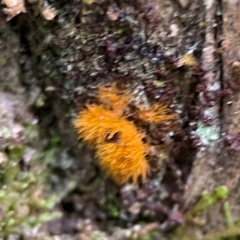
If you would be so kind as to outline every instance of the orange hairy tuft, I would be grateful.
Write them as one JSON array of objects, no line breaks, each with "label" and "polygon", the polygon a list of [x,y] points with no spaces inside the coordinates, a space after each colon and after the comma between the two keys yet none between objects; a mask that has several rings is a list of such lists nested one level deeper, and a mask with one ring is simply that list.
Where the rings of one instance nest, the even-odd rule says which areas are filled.
[{"label": "orange hairy tuft", "polygon": [[135,184],[140,176],[145,181],[149,168],[145,156],[147,150],[146,146],[142,143],[142,139],[143,135],[138,132],[134,124],[124,119],[119,119],[119,126],[114,132],[118,133],[117,139],[113,139],[106,143],[98,145],[97,150],[97,155],[100,160],[100,165],[116,182],[120,184],[132,179]]},{"label": "orange hairy tuft", "polygon": [[[100,105],[94,104],[86,105],[86,109],[80,112],[75,121],[74,125],[80,137],[91,146],[96,149],[96,154],[99,160],[99,164],[117,183],[121,184],[131,179],[132,179],[135,184],[140,176],[144,181],[150,170],[148,163],[145,156],[148,151],[148,149],[142,141],[143,134],[139,132],[133,122],[129,121],[124,115],[131,113],[131,108],[128,106],[131,100],[131,96],[128,91],[118,89],[115,83],[108,87],[99,87],[98,92],[98,98]],[[176,119],[176,115],[167,113],[167,106],[165,105],[154,104],[153,106],[148,109],[141,109],[136,106],[137,108],[136,114],[141,120],[147,123],[159,123],[168,120]]]},{"label": "orange hairy tuft", "polygon": [[94,104],[90,105],[87,105],[87,109],[86,109],[81,112],[80,113],[75,121],[75,127],[79,135],[79,138],[81,138],[85,141],[89,143],[96,146],[98,144],[104,143],[107,135],[108,134],[114,131],[114,129],[118,129],[119,123],[119,117],[115,113],[108,110],[98,105]]},{"label": "orange hairy tuft", "polygon": [[155,104],[149,109],[140,109],[136,112],[139,118],[143,121],[149,123],[160,123],[164,121],[176,119],[176,115],[172,114],[167,114],[166,111],[168,109],[167,105],[163,105]]},{"label": "orange hairy tuft", "polygon": [[149,170],[149,168],[145,156],[147,150],[142,141],[142,134],[138,132],[134,124],[122,117],[120,117],[114,112],[107,110],[102,107],[95,104],[87,105],[87,109],[82,111],[77,118],[75,122],[75,127],[79,134],[80,139],[81,138],[92,146],[96,147],[100,165],[116,182],[120,184],[125,182],[131,178],[132,178],[135,183],[140,175],[144,181]]}]

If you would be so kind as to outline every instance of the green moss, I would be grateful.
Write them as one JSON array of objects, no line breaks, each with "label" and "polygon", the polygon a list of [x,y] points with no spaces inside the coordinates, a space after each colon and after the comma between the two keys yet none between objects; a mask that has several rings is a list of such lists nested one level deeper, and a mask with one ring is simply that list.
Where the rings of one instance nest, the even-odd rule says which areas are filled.
[{"label": "green moss", "polygon": [[105,233],[98,231],[93,231],[91,235],[91,240],[108,240],[109,239],[106,235]]},{"label": "green moss", "polygon": [[6,139],[11,137],[11,132],[9,128],[8,130],[8,128],[4,126],[0,128],[0,135],[2,138],[6,138]]},{"label": "green moss", "polygon": [[191,214],[195,215],[207,209],[215,204],[222,199],[225,199],[228,195],[229,191],[227,187],[225,186],[218,186],[214,191],[209,193],[204,191],[202,194],[201,199],[197,204],[191,211]]},{"label": "green moss", "polygon": [[8,150],[8,154],[1,152],[0,154],[2,160],[0,166],[0,234],[0,238],[4,238],[11,234],[22,233],[28,229],[34,227],[40,227],[45,222],[60,216],[59,212],[53,212],[52,209],[56,203],[57,199],[56,196],[52,195],[47,198],[43,197],[43,187],[37,176],[36,172],[39,172],[41,167],[37,165],[36,159],[30,159],[35,163],[30,167],[32,167],[31,171],[21,170],[21,161],[24,157],[24,155],[29,153],[32,149],[18,145],[20,146],[9,146]]},{"label": "green moss", "polygon": [[117,207],[112,203],[109,203],[107,206],[108,212],[109,210],[109,215],[115,218],[119,217],[119,211]]},{"label": "green moss", "polygon": [[95,1],[93,0],[84,0],[82,1],[86,4],[91,4]]},{"label": "green moss", "polygon": [[233,227],[234,225],[234,223],[230,209],[229,203],[230,202],[226,201],[223,206],[224,216],[225,214],[226,222],[228,227]]},{"label": "green moss", "polygon": [[240,236],[240,224],[237,224],[237,225],[218,231],[217,232],[208,234],[203,240],[219,240],[223,239],[228,240],[235,240],[237,236]]},{"label": "green moss", "polygon": [[[201,221],[201,214],[208,209],[216,204],[222,200],[227,198],[229,193],[228,187],[224,186],[218,186],[214,191],[210,192],[203,191],[201,198],[197,204],[189,210],[189,211],[185,216],[185,225],[176,230],[176,232],[172,235],[171,240],[193,240],[191,239],[198,240],[198,239],[205,240],[219,240],[222,238],[215,238],[215,235],[216,234],[216,236],[220,236],[223,233],[221,232],[207,235],[205,236],[202,235],[200,230],[200,225],[196,224],[196,219],[200,219],[200,223]],[[208,223],[204,221],[203,225]]]}]

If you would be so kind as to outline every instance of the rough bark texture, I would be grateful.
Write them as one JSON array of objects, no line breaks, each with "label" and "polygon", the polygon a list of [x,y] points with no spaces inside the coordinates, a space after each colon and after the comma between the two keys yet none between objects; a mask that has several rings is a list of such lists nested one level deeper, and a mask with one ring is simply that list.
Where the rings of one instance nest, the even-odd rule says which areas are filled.
[{"label": "rough bark texture", "polygon": [[[239,1],[224,1],[220,2],[214,1],[209,1],[209,8],[206,6],[206,17],[207,23],[205,48],[208,52],[203,59],[203,63],[204,67],[210,75],[206,75],[209,82],[209,86],[214,86],[218,89],[225,89],[230,87],[230,95],[224,95],[220,98],[218,103],[213,108],[213,116],[215,116],[215,127],[214,132],[218,137],[214,139],[213,144],[210,148],[198,153],[195,161],[195,165],[190,176],[192,186],[187,194],[188,199],[193,200],[203,190],[209,190],[221,185],[225,185],[229,188],[230,192],[228,200],[230,205],[230,209],[233,216],[234,221],[239,221],[239,156],[238,149],[232,145],[238,146],[239,122],[239,89],[237,86],[239,82],[239,70],[238,66],[239,54],[238,50],[239,42]],[[205,227],[209,232],[213,229],[222,229],[226,223],[223,213],[222,205],[217,205],[207,212],[207,224]],[[220,55],[216,53],[218,47],[220,51]]]},{"label": "rough bark texture", "polygon": [[[240,5],[238,1],[223,1],[223,9],[224,13],[223,18],[223,59],[223,81],[229,83],[238,84],[239,79],[239,75],[238,71],[234,66],[239,60],[240,54],[238,49],[240,44],[239,33],[239,22],[240,18],[239,15]],[[221,169],[217,176],[217,181],[225,182],[225,183],[231,190],[231,202],[234,207],[234,214],[239,215],[239,210],[237,206],[239,202],[239,166],[239,152],[229,151],[225,151],[221,156],[219,163],[220,163]],[[239,132],[240,115],[239,114],[239,92],[237,87],[234,92],[232,100],[229,102],[225,100],[223,108],[223,133],[237,135]]]},{"label": "rough bark texture", "polygon": [[[212,189],[214,184],[211,174],[212,174],[212,169],[216,164],[218,156],[219,149],[220,129],[220,121],[219,117],[220,99],[215,102],[214,106],[204,109],[205,113],[213,119],[211,126],[207,127],[201,132],[201,130],[198,131],[206,143],[206,147],[198,150],[192,171],[189,180],[190,188],[187,194],[188,201],[194,201],[195,197],[199,196],[200,192],[208,186],[208,190]],[[206,78],[206,86],[208,90],[213,92],[221,90],[221,81],[220,76],[221,68],[220,64],[217,64],[217,60],[215,56],[215,52],[218,39],[217,38],[218,30],[221,26],[216,25],[221,23],[216,23],[216,12],[219,6],[217,1],[205,1],[205,22],[206,26],[205,31],[205,39],[204,46],[202,54],[202,67],[206,72],[204,77]],[[204,101],[204,96],[200,92],[200,101]],[[209,133],[205,135],[204,131]]]},{"label": "rough bark texture", "polygon": [[[59,221],[52,223],[49,231],[54,234],[81,232],[83,240],[89,234],[87,226],[107,232],[115,227],[125,228],[144,221],[149,228],[138,234],[143,235],[152,229],[157,229],[162,231],[172,229],[183,222],[181,215],[195,204],[203,190],[211,191],[220,185],[225,185],[230,189],[229,202],[234,217],[237,221],[240,211],[239,204],[239,151],[238,140],[240,116],[239,111],[239,79],[240,73],[239,50],[239,16],[240,6],[239,1],[216,1],[212,0],[184,1],[141,0],[137,1],[110,1],[98,0],[89,6],[80,1],[53,0],[48,3],[58,11],[57,15],[53,21],[47,21],[40,15],[41,5],[30,1],[27,5],[27,13],[20,15],[13,19],[9,28],[13,28],[18,33],[22,48],[19,64],[22,72],[21,79],[32,105],[33,110],[40,120],[40,125],[50,137],[53,133],[60,136],[65,155],[58,162],[51,165],[54,177],[53,188],[60,189],[70,181],[75,181],[75,187],[60,204],[65,216]],[[140,100],[147,103],[165,103],[173,105],[179,115],[179,122],[173,128],[169,128],[167,133],[159,128],[152,133],[149,128],[146,133],[152,145],[162,148],[168,146],[168,152],[158,152],[157,161],[157,171],[153,173],[145,184],[117,186],[100,170],[92,152],[79,145],[72,123],[78,111],[84,108],[85,104],[94,100],[98,86],[108,84],[115,81],[120,81]],[[224,228],[225,220],[222,211],[222,203],[218,203],[205,214],[206,224],[194,227],[197,231],[193,235],[196,239],[204,236],[198,232],[207,233]],[[113,239],[118,239],[126,233],[120,232],[113,233]],[[1,81],[1,89],[5,88],[5,82]],[[170,138],[169,131],[174,137]]]}]

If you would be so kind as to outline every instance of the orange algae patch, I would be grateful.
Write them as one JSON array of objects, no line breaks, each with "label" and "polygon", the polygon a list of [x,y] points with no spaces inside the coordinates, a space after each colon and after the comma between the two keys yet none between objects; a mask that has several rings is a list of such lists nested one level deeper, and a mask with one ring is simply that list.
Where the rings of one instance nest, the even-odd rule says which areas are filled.
[{"label": "orange algae patch", "polygon": [[144,181],[149,170],[149,168],[145,156],[147,150],[142,141],[143,135],[139,133],[134,124],[123,117],[119,117],[116,113],[105,109],[102,107],[95,104],[87,105],[87,109],[82,111],[77,118],[75,122],[75,127],[79,134],[79,137],[97,149],[96,155],[98,156],[100,165],[116,182],[120,184],[125,182],[132,178],[135,184],[140,175]]},{"label": "orange algae patch", "polygon": [[139,118],[143,121],[149,123],[160,123],[164,121],[176,119],[176,115],[174,114],[167,114],[166,111],[168,109],[167,105],[159,104],[154,104],[153,106],[148,109],[140,109],[136,112]]}]

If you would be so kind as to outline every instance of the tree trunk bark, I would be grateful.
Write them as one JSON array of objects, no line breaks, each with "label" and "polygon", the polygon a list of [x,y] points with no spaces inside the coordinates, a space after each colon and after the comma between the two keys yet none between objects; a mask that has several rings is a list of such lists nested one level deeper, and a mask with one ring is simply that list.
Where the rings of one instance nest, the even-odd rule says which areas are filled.
[{"label": "tree trunk bark", "polygon": [[[225,185],[229,188],[230,194],[228,199],[234,219],[238,219],[240,213],[239,202],[239,157],[240,143],[238,139],[240,116],[239,110],[240,102],[238,82],[240,75],[239,45],[240,5],[238,0],[225,1],[203,0],[192,1],[182,0],[163,1],[159,0],[117,1],[97,0],[91,4],[85,4],[80,1],[51,0],[51,7],[58,11],[54,20],[48,21],[41,16],[42,6],[31,1],[27,5],[27,13],[18,16],[12,20],[12,25],[17,31],[25,49],[21,59],[22,81],[29,92],[37,86],[41,88],[45,106],[34,106],[42,121],[42,126],[53,129],[58,132],[64,146],[70,149],[76,160],[76,168],[74,174],[78,176],[79,186],[76,191],[83,192],[84,205],[89,212],[81,211],[81,218],[90,218],[97,223],[100,219],[99,227],[106,229],[111,214],[104,209],[106,203],[114,202],[123,216],[122,222],[132,224],[145,217],[140,212],[145,210],[152,211],[146,218],[148,222],[160,222],[160,229],[165,225],[167,230],[172,227],[170,213],[159,207],[159,203],[164,204],[170,212],[176,214],[173,226],[178,225],[175,208],[182,213],[194,205],[204,190],[211,191],[220,185]],[[78,111],[91,101],[97,87],[116,80],[124,82],[132,92],[137,91],[137,99],[142,93],[149,102],[171,103],[179,114],[179,122],[181,126],[173,129],[174,138],[170,142],[169,155],[159,159],[165,163],[161,174],[153,174],[145,185],[131,188],[117,186],[104,176],[97,168],[92,156],[83,152],[78,146],[77,139],[72,123]],[[207,224],[198,228],[207,233],[224,228],[225,221],[220,203],[206,211]],[[130,216],[126,217],[135,202],[140,203],[140,210]],[[161,138],[158,134],[156,145],[162,147]],[[50,114],[42,115],[42,109],[50,109]],[[90,186],[91,194],[84,190],[84,185]],[[180,178],[175,175],[177,169],[181,174]],[[143,198],[137,198],[140,193],[145,193]],[[77,205],[73,197],[69,196],[72,202]],[[151,197],[146,193],[151,190]],[[115,219],[112,225],[117,226]],[[93,216],[96,210],[98,216]],[[110,186],[112,191],[106,189]]]}]

